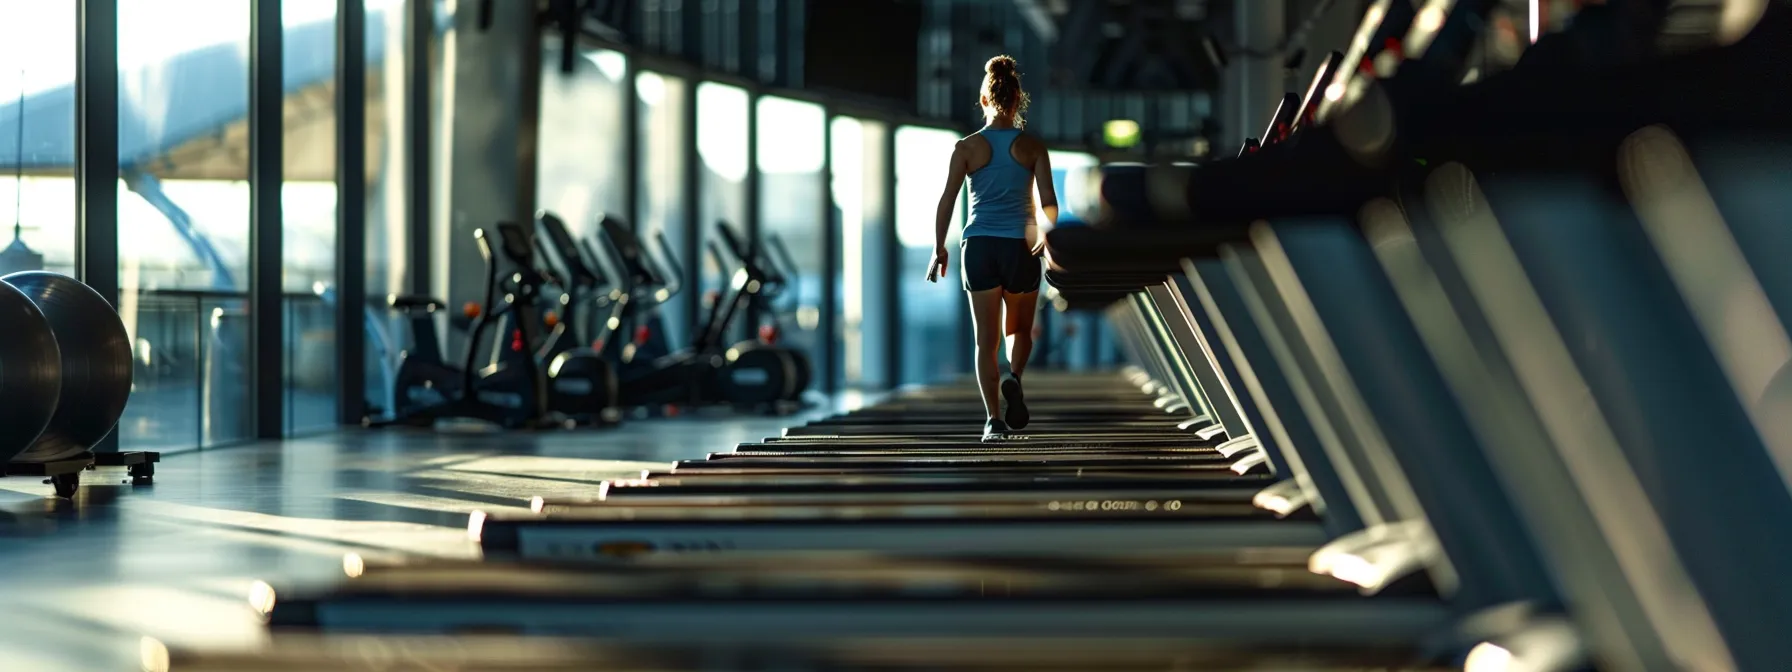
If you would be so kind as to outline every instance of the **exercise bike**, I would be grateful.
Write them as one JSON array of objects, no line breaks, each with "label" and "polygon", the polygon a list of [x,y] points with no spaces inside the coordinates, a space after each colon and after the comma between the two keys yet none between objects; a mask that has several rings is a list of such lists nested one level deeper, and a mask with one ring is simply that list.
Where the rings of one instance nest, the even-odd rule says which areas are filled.
[{"label": "exercise bike", "polygon": [[[468,342],[463,366],[457,368],[445,362],[441,356],[433,314],[446,305],[439,299],[410,295],[395,295],[388,300],[392,308],[406,314],[412,326],[414,346],[404,353],[394,379],[394,418],[384,421],[363,420],[368,427],[381,427],[398,425],[428,427],[443,419],[477,419],[509,428],[536,428],[560,425],[547,406],[546,378],[538,365],[530,360],[502,362],[481,368],[476,366],[481,342],[507,316],[520,313],[519,330],[528,331],[539,321],[533,301],[516,300],[534,292],[521,274],[501,283],[498,266],[487,230],[478,228],[473,234],[487,270],[483,303],[466,311]],[[498,296],[502,283],[506,299],[500,306]],[[505,235],[504,246],[519,244]],[[499,224],[501,232],[514,224]]]},{"label": "exercise bike", "polygon": [[[787,401],[800,402],[813,377],[813,364],[807,353],[800,349],[779,346],[784,331],[777,300],[790,288],[790,278],[781,267],[796,268],[782,240],[775,234],[767,235],[767,250],[753,249],[743,244],[739,235],[727,223],[720,223],[718,228],[722,242],[737,262],[749,281],[758,280],[759,290],[749,294],[749,314],[764,320],[755,332],[758,341],[763,347],[776,348],[790,354],[795,373]],[[774,263],[773,251],[783,254],[783,263]],[[726,267],[718,256],[718,267]]]},{"label": "exercise bike", "polygon": [[[702,404],[725,403],[740,406],[761,406],[783,411],[796,378],[795,365],[788,351],[751,341],[722,346],[726,334],[749,300],[763,285],[763,278],[755,278],[745,271],[736,274],[728,292],[713,304],[698,329],[690,348],[646,362],[640,361],[622,371],[622,399],[629,404]],[[641,242],[627,226],[613,219],[606,219],[602,228],[604,239],[628,279],[655,277]],[[667,261],[676,265],[675,255],[666,249]],[[719,257],[720,251],[712,243],[710,251]],[[644,288],[631,286],[631,293]]]}]

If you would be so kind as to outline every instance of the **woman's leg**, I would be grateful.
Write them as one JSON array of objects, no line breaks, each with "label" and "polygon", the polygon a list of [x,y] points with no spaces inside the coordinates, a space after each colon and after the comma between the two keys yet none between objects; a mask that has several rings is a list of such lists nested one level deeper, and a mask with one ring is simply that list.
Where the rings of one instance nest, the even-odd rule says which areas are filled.
[{"label": "woman's leg", "polygon": [[1035,290],[1027,293],[1004,293],[1002,298],[1005,308],[1005,325],[1004,329],[1007,341],[1007,352],[1011,372],[1018,377],[1023,373],[1033,347],[1033,333],[1039,292]]},{"label": "woman's leg", "polygon": [[1003,300],[1005,310],[1004,329],[1007,339],[1011,375],[1003,377],[1001,385],[1002,409],[1004,421],[1010,429],[1018,430],[1026,427],[1030,422],[1030,415],[1024,400],[1024,392],[1019,379],[1029,360],[1033,342],[1032,332],[1038,295],[1037,289],[1024,293],[1004,293]]},{"label": "woman's leg", "polygon": [[999,288],[967,292],[973,321],[975,346],[975,368],[987,418],[994,419],[999,416],[998,392],[999,388],[999,370],[998,353],[1001,348],[1003,330],[1002,325],[1003,289]]}]

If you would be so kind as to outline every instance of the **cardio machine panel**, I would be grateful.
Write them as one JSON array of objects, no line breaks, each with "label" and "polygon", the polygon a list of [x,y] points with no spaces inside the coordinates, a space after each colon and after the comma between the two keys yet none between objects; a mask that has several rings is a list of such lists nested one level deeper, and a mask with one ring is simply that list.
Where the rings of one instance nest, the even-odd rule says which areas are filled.
[{"label": "cardio machine panel", "polygon": [[504,222],[497,225],[500,238],[500,244],[505,255],[521,264],[527,265],[534,259],[534,249],[527,233],[515,222]]}]

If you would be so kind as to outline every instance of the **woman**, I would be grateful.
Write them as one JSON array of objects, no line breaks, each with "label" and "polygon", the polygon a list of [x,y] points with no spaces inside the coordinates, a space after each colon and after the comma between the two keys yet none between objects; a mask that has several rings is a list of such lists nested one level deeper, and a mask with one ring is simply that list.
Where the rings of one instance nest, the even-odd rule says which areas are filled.
[{"label": "woman", "polygon": [[[979,99],[986,122],[985,128],[957,142],[950,160],[948,180],[936,212],[936,249],[927,274],[930,282],[945,274],[948,255],[945,244],[953,209],[967,175],[970,181],[970,216],[961,236],[961,273],[974,324],[977,377],[987,417],[983,441],[1000,441],[1008,431],[1024,428],[1029,421],[1020,380],[1032,348],[1033,321],[1043,273],[1038,257],[1043,246],[1036,213],[1042,210],[1053,225],[1059,216],[1048,153],[1041,140],[1022,131],[1029,98],[1021,86],[1013,57],[1001,55],[988,60]],[[1000,374],[997,354],[1006,335],[1010,373]],[[1036,208],[1035,187],[1040,197]]]}]

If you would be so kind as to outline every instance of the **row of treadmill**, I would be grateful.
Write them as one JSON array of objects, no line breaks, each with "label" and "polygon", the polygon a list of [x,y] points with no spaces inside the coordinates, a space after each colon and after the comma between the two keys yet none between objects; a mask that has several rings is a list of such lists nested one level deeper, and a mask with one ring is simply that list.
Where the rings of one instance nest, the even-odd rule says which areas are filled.
[{"label": "row of treadmill", "polygon": [[[1792,583],[1782,577],[1792,550],[1792,270],[1782,261],[1792,249],[1792,132],[1781,101],[1792,89],[1792,28],[1785,3],[1767,3],[1739,29],[1731,12],[1713,16],[1708,43],[1687,45],[1693,21],[1617,22],[1673,34],[1647,54],[1601,63],[1542,60],[1466,79],[1495,2],[1374,3],[1351,51],[1303,102],[1319,111],[1240,158],[1198,165],[1103,166],[1098,224],[1048,233],[1047,277],[1072,309],[1104,311],[1134,366],[1119,373],[1026,372],[1032,424],[1008,442],[981,445],[978,392],[970,381],[902,391],[866,408],[788,428],[782,435],[594,487],[586,498],[534,500],[531,514],[473,514],[468,529],[485,552],[481,561],[344,561],[345,578],[325,585],[259,585],[250,601],[265,614],[272,637],[250,652],[156,649],[174,669],[885,670],[1781,670],[1792,660]],[[1595,16],[1536,44],[1540,60],[1574,53],[1576,30],[1610,29]],[[1661,4],[1606,2],[1611,12]]]}]

